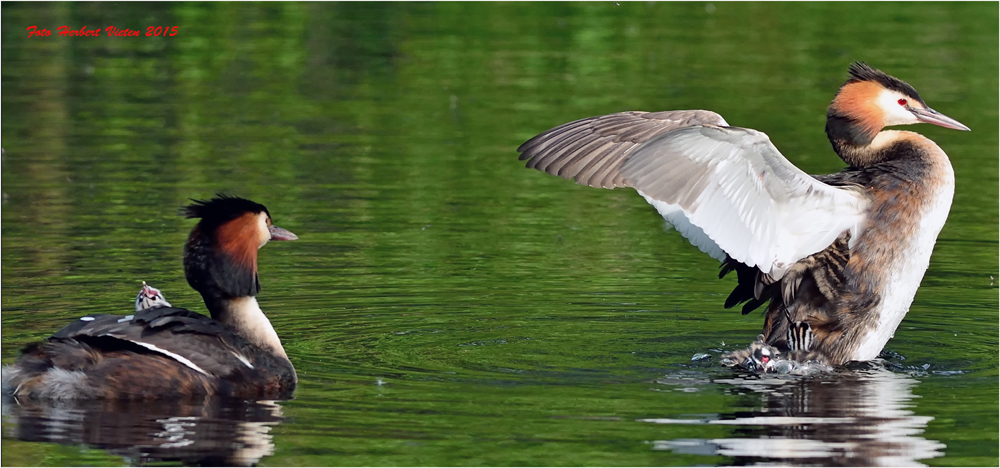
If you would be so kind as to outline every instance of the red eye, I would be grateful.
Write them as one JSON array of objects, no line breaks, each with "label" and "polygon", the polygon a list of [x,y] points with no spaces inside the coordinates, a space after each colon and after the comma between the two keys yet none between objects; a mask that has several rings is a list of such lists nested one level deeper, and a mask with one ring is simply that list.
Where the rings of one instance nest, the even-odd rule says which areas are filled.
[{"label": "red eye", "polygon": [[898,104],[902,106],[906,106],[907,104],[907,100],[905,99],[899,99],[897,102]]}]

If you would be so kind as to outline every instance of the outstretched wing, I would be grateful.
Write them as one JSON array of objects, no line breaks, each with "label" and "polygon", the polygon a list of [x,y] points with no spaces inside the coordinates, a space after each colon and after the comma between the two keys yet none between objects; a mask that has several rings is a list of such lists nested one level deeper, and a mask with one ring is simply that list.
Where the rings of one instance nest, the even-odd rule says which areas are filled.
[{"label": "outstretched wing", "polygon": [[636,147],[653,138],[674,129],[696,125],[707,124],[724,126],[728,125],[720,115],[710,111],[699,110],[653,112],[631,111],[582,119],[559,126],[530,139],[519,147],[520,160],[528,160],[527,167],[536,169],[590,186],[611,189],[628,185],[619,172],[622,162]]},{"label": "outstretched wing", "polygon": [[[604,181],[613,181],[612,186],[632,186],[671,224],[694,245],[718,260],[724,261],[728,255],[741,263],[757,268],[774,279],[779,279],[792,264],[827,247],[845,231],[851,231],[853,240],[865,221],[869,201],[863,192],[853,187],[835,187],[822,183],[797,168],[781,155],[765,134],[754,130],[708,123],[680,124],[642,139],[648,134],[623,125],[611,126],[600,123],[631,118],[613,114],[568,124],[540,135],[522,146],[522,158],[532,158],[528,165],[587,185],[609,187]],[[623,143],[610,151],[606,142],[616,140],[615,134],[632,135],[624,152],[619,151]],[[572,129],[588,126],[603,129],[599,137],[592,136],[598,132],[581,133]],[[707,111],[673,111],[676,123],[685,112],[701,117]],[[587,142],[571,142],[575,134]],[[601,175],[594,185],[594,175]]]}]

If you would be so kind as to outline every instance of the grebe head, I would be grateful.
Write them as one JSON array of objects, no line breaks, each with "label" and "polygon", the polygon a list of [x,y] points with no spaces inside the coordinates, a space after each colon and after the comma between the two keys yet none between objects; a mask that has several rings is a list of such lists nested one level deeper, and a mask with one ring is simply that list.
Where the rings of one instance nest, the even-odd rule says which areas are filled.
[{"label": "grebe head", "polygon": [[779,357],[777,350],[764,342],[764,337],[761,333],[757,338],[754,343],[751,344],[749,349],[750,353],[745,362],[740,365],[745,368],[753,372],[764,373],[770,372]]},{"label": "grebe head", "polygon": [[257,295],[260,289],[257,273],[257,250],[271,240],[280,241],[297,239],[296,235],[272,224],[270,215],[265,206],[246,199],[219,194],[209,201],[195,200],[182,210],[186,218],[201,218],[192,231],[185,246],[184,261],[185,274],[190,285],[202,294],[208,304],[210,298],[218,300]]},{"label": "grebe head", "polygon": [[761,370],[766,369],[774,357],[770,347],[765,345],[766,346],[760,346],[753,350],[752,357],[752,361],[757,368],[757,370]]},{"label": "grebe head", "polygon": [[955,120],[932,109],[922,100],[916,90],[909,84],[861,62],[855,62],[849,69],[850,77],[840,89],[828,109],[827,132],[831,139],[839,138],[855,145],[868,146],[883,128],[887,126],[927,123],[952,129],[970,131],[968,127]]},{"label": "grebe head", "polygon": [[155,307],[171,307],[171,304],[166,300],[161,291],[148,285],[143,280],[142,287],[135,300],[135,311],[139,312],[143,310]]}]

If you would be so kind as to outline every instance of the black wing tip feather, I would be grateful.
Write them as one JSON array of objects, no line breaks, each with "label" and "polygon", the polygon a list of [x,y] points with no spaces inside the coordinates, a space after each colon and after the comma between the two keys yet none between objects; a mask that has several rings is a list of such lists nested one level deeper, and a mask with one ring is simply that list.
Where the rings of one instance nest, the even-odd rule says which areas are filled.
[{"label": "black wing tip feather", "polygon": [[759,297],[755,297],[754,290],[757,274],[760,270],[755,267],[751,267],[741,263],[733,259],[727,255],[726,259],[720,266],[719,278],[721,279],[731,272],[737,272],[737,284],[724,303],[724,309],[730,309],[742,303],[746,302],[741,309],[741,314],[746,315],[771,300],[772,296],[771,290],[767,289]]}]

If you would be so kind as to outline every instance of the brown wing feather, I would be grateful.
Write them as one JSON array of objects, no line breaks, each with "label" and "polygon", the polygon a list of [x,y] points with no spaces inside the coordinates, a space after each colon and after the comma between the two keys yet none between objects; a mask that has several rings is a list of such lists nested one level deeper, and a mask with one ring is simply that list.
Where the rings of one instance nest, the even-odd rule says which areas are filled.
[{"label": "brown wing feather", "polygon": [[[141,399],[219,394],[219,386],[228,384],[218,379],[213,379],[196,372],[168,357],[146,352],[138,347],[119,346],[115,351],[101,350],[102,345],[110,339],[94,339],[91,344],[68,338],[50,338],[47,342],[39,343],[26,348],[9,383],[15,396],[30,399]],[[50,373],[57,368],[63,373]]]},{"label": "brown wing feather", "polygon": [[608,189],[628,186],[628,182],[617,171],[634,148],[666,132],[679,128],[697,125],[727,125],[724,119],[714,112],[701,110],[654,112],[630,111],[582,119],[559,126],[542,133],[519,146],[520,160],[527,160],[526,166],[568,179],[573,179],[579,184]]},{"label": "brown wing feather", "polygon": [[16,395],[40,399],[109,398],[135,399],[191,395],[223,395],[250,398],[279,398],[289,396],[295,387],[294,371],[287,361],[260,350],[226,326],[210,318],[184,309],[162,307],[144,310],[128,317],[101,314],[85,317],[66,326],[44,342],[27,346],[5,382]]}]

